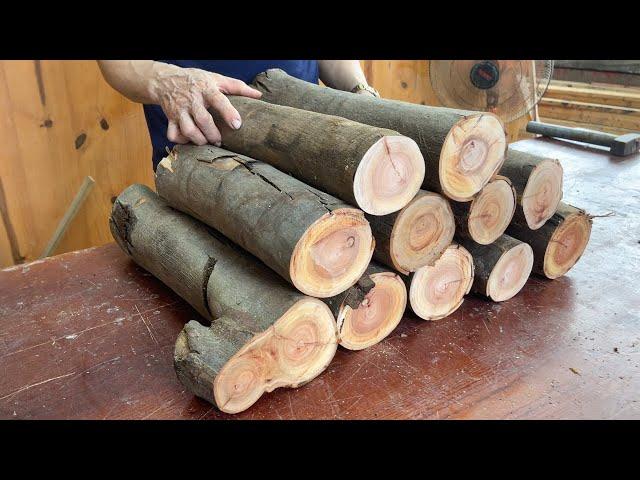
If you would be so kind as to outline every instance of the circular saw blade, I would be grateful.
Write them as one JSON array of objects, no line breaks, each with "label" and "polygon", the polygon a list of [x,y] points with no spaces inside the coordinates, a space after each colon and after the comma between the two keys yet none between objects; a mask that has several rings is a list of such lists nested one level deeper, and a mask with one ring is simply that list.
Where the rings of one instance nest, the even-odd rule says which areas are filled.
[{"label": "circular saw blade", "polygon": [[430,60],[430,78],[433,89],[443,106],[476,111],[488,111],[498,115],[505,123],[527,114],[537,104],[549,85],[553,68],[553,61],[549,60]]}]

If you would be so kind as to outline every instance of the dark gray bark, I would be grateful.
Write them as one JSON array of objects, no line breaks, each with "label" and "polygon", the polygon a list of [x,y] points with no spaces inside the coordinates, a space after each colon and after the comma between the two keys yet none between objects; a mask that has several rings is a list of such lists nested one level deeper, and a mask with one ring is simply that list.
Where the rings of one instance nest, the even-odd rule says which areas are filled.
[{"label": "dark gray bark", "polygon": [[476,112],[413,104],[399,101],[375,98],[367,95],[357,95],[329,88],[324,88],[295,78],[278,69],[271,69],[257,75],[252,85],[263,93],[262,100],[281,105],[338,116],[366,124],[393,130],[412,139],[418,144],[426,165],[424,182],[422,188],[443,193],[439,176],[440,154],[445,140],[454,125],[464,118],[479,114]]},{"label": "dark gray bark", "polygon": [[290,261],[297,243],[313,223],[325,215],[343,208],[353,208],[334,197],[313,188],[265,163],[213,146],[177,145],[169,158],[171,163],[161,162],[156,171],[156,187],[158,192],[172,207],[185,212],[219,231],[228,238],[256,256],[284,278],[293,283],[290,274]]},{"label": "dark gray bark", "polygon": [[277,105],[245,97],[229,96],[229,100],[242,116],[243,124],[239,130],[232,130],[216,112],[211,112],[221,130],[224,146],[228,149],[268,163],[310,185],[358,207],[354,194],[354,175],[365,153],[379,140],[385,136],[399,136],[397,132],[360,123],[334,116]]},{"label": "dark gray bark", "polygon": [[195,394],[215,404],[213,393],[213,380],[228,360],[255,336],[266,331],[288,310],[301,300],[310,298],[296,291],[254,257],[236,247],[219,233],[171,207],[147,187],[142,185],[132,185],[120,194],[114,203],[110,223],[112,233],[120,247],[140,265],[162,281],[213,323],[210,329],[194,321],[189,322],[179,336],[175,351],[175,369],[180,380]]}]

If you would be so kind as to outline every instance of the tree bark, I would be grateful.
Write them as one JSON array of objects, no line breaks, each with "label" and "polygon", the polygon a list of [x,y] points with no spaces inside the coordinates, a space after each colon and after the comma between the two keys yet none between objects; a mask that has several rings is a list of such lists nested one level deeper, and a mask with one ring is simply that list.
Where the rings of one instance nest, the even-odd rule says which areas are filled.
[{"label": "tree bark", "polygon": [[517,205],[514,217],[514,221],[533,230],[540,228],[556,211],[562,198],[563,192],[563,168],[557,159],[546,158],[533,154],[519,151],[509,148],[507,152],[507,157],[500,173],[511,180],[517,195]]},{"label": "tree bark", "polygon": [[530,230],[526,223],[513,221],[507,230],[508,234],[529,244],[533,250],[534,259],[533,272],[551,279],[555,279],[565,274],[574,266],[584,253],[590,237],[593,217],[583,210],[562,202],[561,201],[556,212],[543,226],[536,230]]},{"label": "tree bark", "polygon": [[531,273],[533,262],[533,253],[529,245],[507,235],[503,235],[494,242],[488,245],[481,245],[467,238],[461,237],[457,239],[472,255],[474,264],[475,272],[473,284],[471,288],[473,292],[484,296],[496,301],[505,301],[516,295],[524,286]]},{"label": "tree bark", "polygon": [[125,189],[114,202],[109,222],[111,232],[118,245],[141,266],[153,274],[196,309],[205,319],[212,320],[206,296],[209,277],[217,261],[217,252],[205,227],[193,219],[173,211],[152,192],[148,187],[136,184]]},{"label": "tree bark", "polygon": [[410,203],[398,212],[383,216],[375,216],[365,215],[372,229],[376,243],[373,257],[377,261],[406,275],[423,266],[432,264],[452,242],[455,231],[455,224],[453,214],[448,200],[439,194],[420,190]]},{"label": "tree bark", "polygon": [[513,218],[516,207],[516,192],[510,180],[502,175],[498,175],[486,185],[472,201],[464,203],[456,202],[451,202],[451,207],[453,211],[458,234],[469,238],[480,244],[486,245],[494,242],[503,234]]},{"label": "tree bark", "polygon": [[366,124],[393,130],[412,139],[418,144],[426,165],[423,189],[440,192],[457,201],[469,201],[497,172],[503,163],[506,147],[506,138],[503,124],[494,114],[419,105],[353,94],[319,86],[293,78],[280,69],[271,69],[256,76],[252,85],[263,93],[262,100],[272,103],[338,116]]},{"label": "tree bark", "polygon": [[404,277],[405,282],[409,291],[409,304],[413,312],[419,317],[426,320],[435,320],[443,318],[449,315],[459,308],[463,301],[465,295],[469,293],[474,277],[474,267],[473,260],[469,252],[459,244],[452,243],[444,252],[440,258],[432,265],[425,266]]},{"label": "tree bark", "polygon": [[253,254],[304,293],[322,298],[336,295],[354,284],[364,272],[373,253],[374,243],[370,228],[362,212],[279,171],[269,165],[223,149],[211,146],[177,145],[171,154],[159,163],[156,173],[156,187],[159,194],[173,207],[185,212],[212,227]]},{"label": "tree bark", "polygon": [[333,298],[325,300],[337,320],[339,335],[339,343],[345,348],[352,350],[360,350],[371,346],[381,341],[388,336],[399,323],[405,310],[407,301],[407,292],[404,282],[400,276],[377,264],[372,262],[359,282],[348,290]]},{"label": "tree bark", "polygon": [[233,151],[258,159],[294,176],[300,180],[360,208],[368,213],[379,215],[390,213],[404,207],[419,189],[424,177],[425,168],[421,153],[414,141],[393,131],[359,123],[342,118],[273,104],[245,97],[229,96],[229,100],[242,116],[243,124],[239,130],[230,129],[216,112],[211,112],[221,130],[224,146]]},{"label": "tree bark", "polygon": [[139,264],[156,276],[213,322],[210,329],[194,321],[188,323],[178,337],[175,350],[175,369],[180,381],[195,394],[211,402],[224,412],[236,413],[249,407],[265,392],[281,386],[295,387],[312,379],[324,370],[336,352],[337,333],[335,321],[328,308],[320,301],[298,293],[256,259],[234,246],[218,233],[170,207],[146,186],[133,185],[120,194],[114,204],[110,221],[111,230],[118,244]]}]

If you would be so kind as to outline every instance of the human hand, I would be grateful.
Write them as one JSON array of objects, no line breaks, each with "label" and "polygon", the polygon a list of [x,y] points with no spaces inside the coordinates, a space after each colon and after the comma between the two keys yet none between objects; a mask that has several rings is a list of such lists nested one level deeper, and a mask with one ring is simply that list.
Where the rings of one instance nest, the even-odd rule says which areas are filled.
[{"label": "human hand", "polygon": [[208,143],[220,146],[222,138],[220,132],[207,108],[215,110],[233,130],[240,128],[242,120],[238,112],[224,95],[238,95],[257,99],[261,97],[262,93],[250,87],[240,80],[194,68],[183,68],[173,65],[156,62],[157,68],[150,82],[149,89],[152,100],[161,106],[168,119],[167,137],[171,142],[184,144],[190,141],[198,145],[203,145]]}]

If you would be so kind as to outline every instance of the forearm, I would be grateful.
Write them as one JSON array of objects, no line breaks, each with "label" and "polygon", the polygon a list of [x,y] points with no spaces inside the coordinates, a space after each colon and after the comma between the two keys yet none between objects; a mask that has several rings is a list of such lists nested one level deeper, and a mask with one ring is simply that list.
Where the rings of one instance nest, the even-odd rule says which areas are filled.
[{"label": "forearm", "polygon": [[153,87],[155,78],[160,74],[168,72],[178,67],[164,63],[151,60],[98,60],[98,63],[105,79],[113,88],[134,102],[149,104],[158,103],[158,99]]},{"label": "forearm", "polygon": [[361,84],[368,85],[366,78],[358,60],[318,60],[320,78],[324,84],[332,88],[347,91],[352,90],[356,85]]}]

